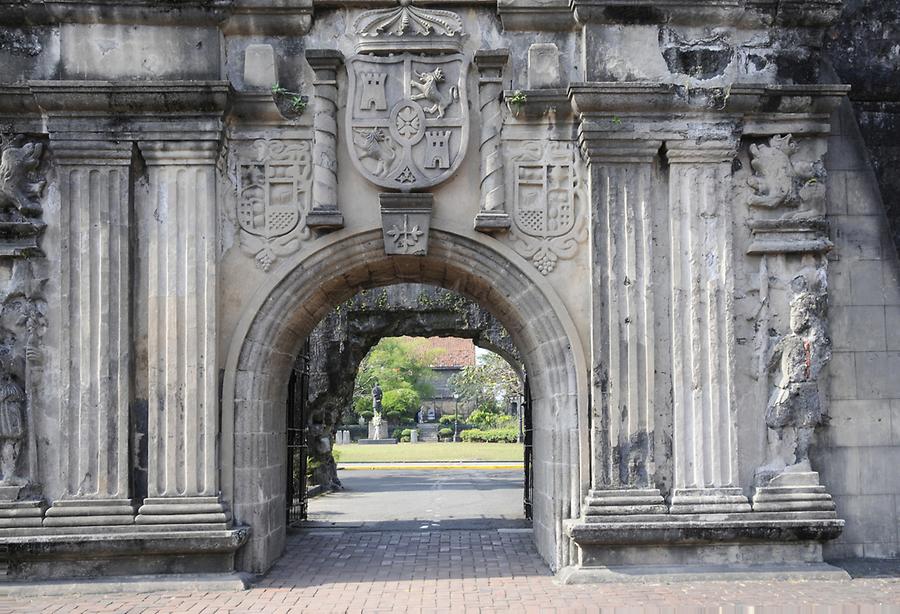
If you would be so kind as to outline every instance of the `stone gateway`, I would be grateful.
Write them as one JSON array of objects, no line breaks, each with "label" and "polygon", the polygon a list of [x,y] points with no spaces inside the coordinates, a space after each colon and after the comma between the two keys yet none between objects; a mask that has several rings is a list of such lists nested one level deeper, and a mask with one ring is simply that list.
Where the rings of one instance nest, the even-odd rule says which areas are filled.
[{"label": "stone gateway", "polygon": [[[82,2],[0,3],[0,554],[12,579],[192,572],[265,572],[282,554],[286,544],[287,406],[292,369],[317,323],[363,290],[401,283],[429,284],[457,292],[489,312],[505,329],[528,378],[533,416],[533,535],[540,554],[565,582],[599,581],[621,573],[696,574],[777,569],[812,575],[841,574],[825,561],[846,556],[898,557],[900,425],[900,264],[846,87],[828,63],[823,34],[844,24],[840,0],[735,0],[707,3],[576,0],[462,0],[446,11],[425,0],[380,6],[361,1],[279,0],[161,3],[146,0]],[[336,426],[314,433],[328,453]]]}]

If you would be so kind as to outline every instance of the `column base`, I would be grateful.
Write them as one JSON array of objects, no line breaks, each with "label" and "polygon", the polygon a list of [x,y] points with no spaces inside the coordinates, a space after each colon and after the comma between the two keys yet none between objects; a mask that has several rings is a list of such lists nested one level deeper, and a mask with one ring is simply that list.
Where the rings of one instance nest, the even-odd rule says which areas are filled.
[{"label": "column base", "polygon": [[338,229],[344,227],[344,221],[342,213],[335,211],[324,211],[322,212],[311,212],[307,214],[306,223],[309,228],[318,229]]},{"label": "column base", "polygon": [[218,497],[212,496],[197,496],[193,497],[146,497],[134,522],[139,525],[148,525],[163,526],[168,530],[202,531],[207,530],[225,530],[231,527],[231,513]]},{"label": "column base", "polygon": [[43,527],[76,528],[81,527],[119,525],[130,525],[134,523],[134,508],[130,499],[111,499],[63,499],[54,501],[51,507],[46,510],[43,522]]},{"label": "column base", "polygon": [[781,473],[769,481],[765,486],[757,487],[752,499],[752,504],[754,512],[803,512],[830,513],[831,517],[836,517],[835,508],[831,495],[827,493],[824,486],[820,485],[818,472],[793,472]]},{"label": "column base", "polygon": [[599,521],[605,521],[612,516],[621,516],[665,514],[669,511],[659,490],[654,488],[633,488],[631,489],[591,489],[585,499],[584,512],[585,521],[590,522],[595,519]]},{"label": "column base", "polygon": [[742,513],[731,516],[723,515],[702,516],[694,514],[675,516],[668,515],[653,517],[634,516],[632,521],[620,519],[604,522],[570,521],[564,531],[577,547],[577,563],[559,574],[564,583],[623,581],[627,576],[635,579],[653,577],[676,579],[693,579],[715,574],[736,578],[745,576],[765,578],[765,573],[782,573],[791,569],[802,575],[806,573],[824,573],[833,577],[835,570],[823,565],[821,542],[836,538],[843,528],[843,521],[835,518],[811,519],[789,514],[770,514]]},{"label": "column base", "polygon": [[507,231],[511,226],[509,214],[505,212],[501,213],[493,213],[481,212],[476,215],[473,228],[477,231],[487,233],[495,233]]},{"label": "column base", "polygon": [[669,512],[673,514],[722,514],[743,513],[751,511],[750,503],[740,487],[721,487],[719,488],[682,488],[673,490]]},{"label": "column base", "polygon": [[31,530],[35,527],[41,527],[46,506],[44,500],[36,499],[21,501],[0,501],[0,537],[14,535]]}]

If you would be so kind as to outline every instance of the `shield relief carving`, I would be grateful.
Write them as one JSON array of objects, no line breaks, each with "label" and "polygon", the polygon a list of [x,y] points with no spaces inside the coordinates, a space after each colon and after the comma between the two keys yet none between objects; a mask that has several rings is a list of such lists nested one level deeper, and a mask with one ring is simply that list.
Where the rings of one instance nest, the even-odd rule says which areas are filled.
[{"label": "shield relief carving", "polygon": [[[466,87],[467,59],[460,53],[433,53],[447,49],[447,38],[454,43],[459,32],[458,15],[446,12],[431,12],[413,7],[371,12],[386,14],[375,21],[367,12],[357,23],[362,49],[373,49],[390,55],[360,53],[347,60],[349,83],[346,124],[349,153],[357,170],[373,183],[383,188],[406,192],[434,186],[446,180],[458,169],[466,150],[468,137],[468,111]],[[429,37],[442,37],[429,54]],[[432,13],[438,13],[442,21],[436,24]],[[414,47],[418,54],[403,51]],[[418,24],[418,31],[410,24]]]}]

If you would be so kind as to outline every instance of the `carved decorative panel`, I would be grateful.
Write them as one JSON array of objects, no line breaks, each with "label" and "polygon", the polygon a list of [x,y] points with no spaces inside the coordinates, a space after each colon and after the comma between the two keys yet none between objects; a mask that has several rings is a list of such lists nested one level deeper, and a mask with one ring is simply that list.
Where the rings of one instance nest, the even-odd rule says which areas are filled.
[{"label": "carved decorative panel", "polygon": [[240,227],[240,244],[244,250],[255,257],[258,267],[266,272],[278,258],[297,252],[300,242],[311,235],[306,225],[306,218],[310,204],[310,189],[312,160],[310,143],[306,141],[291,141],[259,139],[253,142],[246,154],[241,156],[238,163],[238,182],[237,221]]},{"label": "carved decorative panel", "polygon": [[558,260],[574,257],[578,244],[587,237],[583,188],[583,178],[574,144],[554,141],[509,142],[513,195],[513,222],[510,234],[514,249],[522,256],[530,259],[542,274],[547,275],[555,269]]}]

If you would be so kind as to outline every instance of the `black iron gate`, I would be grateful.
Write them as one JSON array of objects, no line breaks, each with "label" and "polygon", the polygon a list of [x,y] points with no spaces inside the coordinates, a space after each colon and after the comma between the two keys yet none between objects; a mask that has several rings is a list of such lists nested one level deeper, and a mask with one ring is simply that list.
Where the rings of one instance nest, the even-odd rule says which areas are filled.
[{"label": "black iron gate", "polygon": [[287,446],[286,521],[288,525],[295,524],[307,518],[307,460],[308,456],[307,437],[307,422],[306,409],[308,394],[309,372],[309,346],[307,341],[302,354],[298,358],[290,377],[287,399],[287,422],[286,426]]},{"label": "black iron gate", "polygon": [[533,435],[532,412],[532,402],[529,384],[526,376],[524,384],[523,424],[524,440],[524,510],[525,518],[530,520],[532,519],[533,497]]}]

